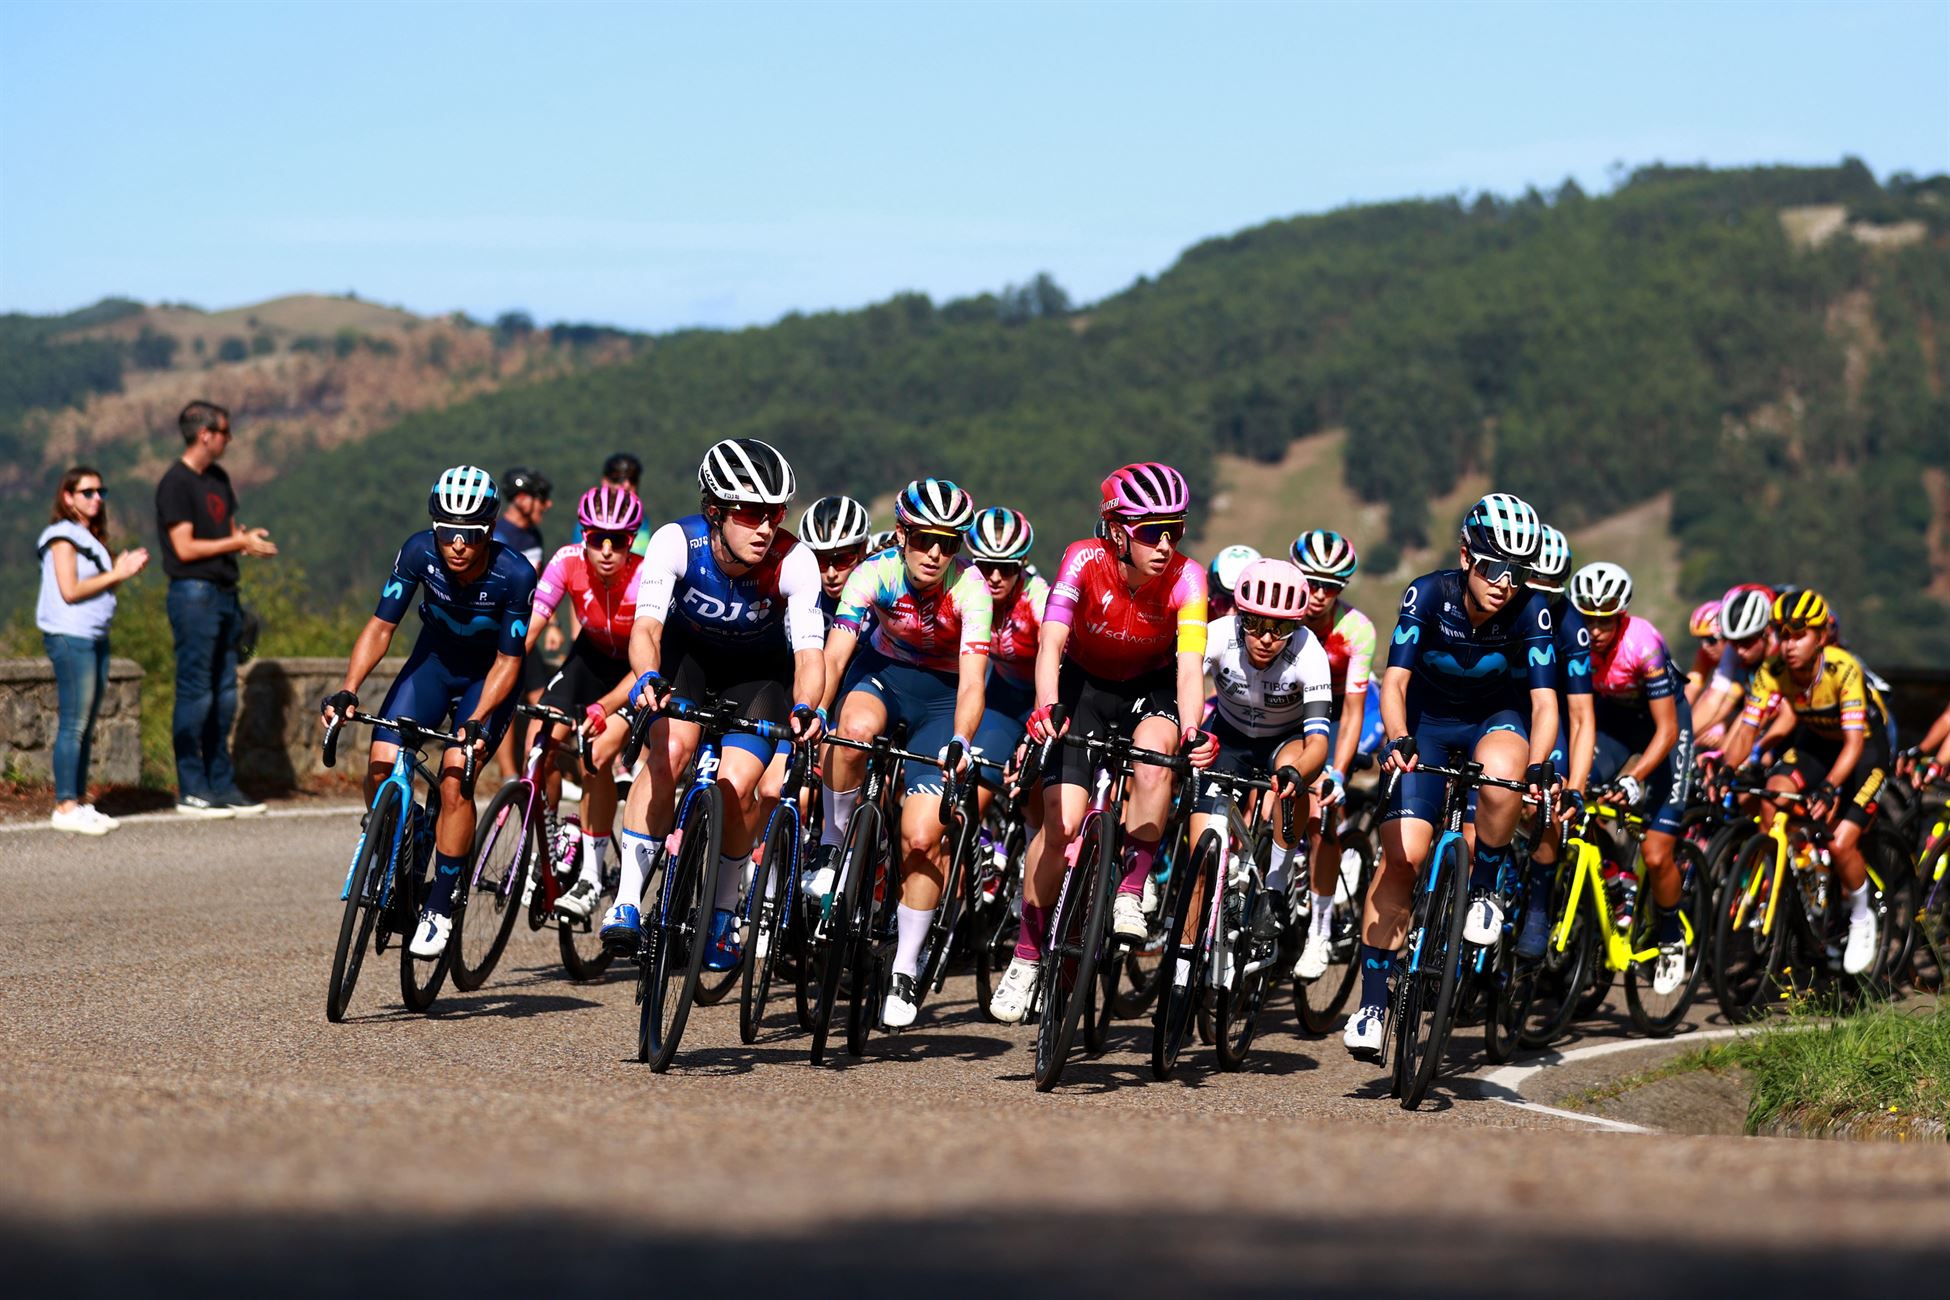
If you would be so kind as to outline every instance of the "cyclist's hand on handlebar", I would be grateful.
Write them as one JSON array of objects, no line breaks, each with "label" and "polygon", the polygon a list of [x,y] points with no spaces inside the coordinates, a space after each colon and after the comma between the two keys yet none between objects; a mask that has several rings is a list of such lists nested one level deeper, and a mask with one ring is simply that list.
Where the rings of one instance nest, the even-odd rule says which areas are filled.
[{"label": "cyclist's hand on handlebar", "polygon": [[1528,786],[1531,797],[1541,800],[1545,797],[1545,792],[1561,786],[1562,782],[1552,762],[1547,761],[1530,764],[1525,771],[1524,784]]},{"label": "cyclist's hand on handlebar", "polygon": [[1194,768],[1203,770],[1210,767],[1219,755],[1219,745],[1217,736],[1194,725],[1184,728],[1181,737],[1181,749],[1186,755]]},{"label": "cyclist's hand on handlebar", "polygon": [[479,719],[468,719],[458,728],[458,732],[464,743],[473,753],[473,761],[477,767],[487,756],[486,723]]},{"label": "cyclist's hand on handlebar", "polygon": [[629,702],[633,708],[647,704],[654,709],[661,709],[670,695],[670,687],[654,669],[642,674],[631,688]]},{"label": "cyclist's hand on handlebar", "polygon": [[1388,742],[1382,752],[1383,756],[1382,763],[1384,771],[1396,773],[1411,773],[1417,765],[1417,746],[1413,735],[1404,735]]},{"label": "cyclist's hand on handlebar", "polygon": [[1628,807],[1635,808],[1642,802],[1645,792],[1642,783],[1636,778],[1628,774],[1621,774],[1613,781],[1613,787],[1621,803]]},{"label": "cyclist's hand on handlebar", "polygon": [[955,736],[950,742],[942,747],[937,756],[937,762],[944,774],[958,778],[967,772],[969,765],[968,754],[970,747],[969,742],[959,736]]},{"label": "cyclist's hand on handlebar", "polygon": [[586,706],[584,713],[586,736],[593,737],[601,735],[607,727],[607,714],[600,703],[592,703]]},{"label": "cyclist's hand on handlebar", "polygon": [[1812,818],[1824,821],[1832,821],[1839,810],[1840,793],[1836,786],[1825,779],[1806,795],[1805,809]]},{"label": "cyclist's hand on handlebar", "polygon": [[340,690],[325,699],[321,705],[321,724],[328,728],[351,716],[356,712],[358,700],[355,692]]},{"label": "cyclist's hand on handlebar", "polygon": [[826,731],[827,719],[824,711],[808,704],[800,703],[794,707],[788,721],[788,729],[795,742],[803,744],[816,743]]},{"label": "cyclist's hand on handlebar", "polygon": [[1061,704],[1054,703],[1037,706],[1031,713],[1026,724],[1027,733],[1038,743],[1045,743],[1065,734],[1068,728],[1066,711]]},{"label": "cyclist's hand on handlebar", "polygon": [[1322,771],[1313,788],[1314,794],[1323,810],[1336,806],[1343,800],[1345,793],[1345,776],[1336,769],[1330,766]]}]

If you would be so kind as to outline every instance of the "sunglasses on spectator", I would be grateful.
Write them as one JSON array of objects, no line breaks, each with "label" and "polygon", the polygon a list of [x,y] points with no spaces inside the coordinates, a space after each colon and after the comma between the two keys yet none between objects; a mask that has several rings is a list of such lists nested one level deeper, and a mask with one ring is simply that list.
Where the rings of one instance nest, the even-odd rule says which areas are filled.
[{"label": "sunglasses on spectator", "polygon": [[491,529],[491,525],[467,525],[435,524],[434,530],[437,543],[441,546],[450,546],[460,542],[471,544],[478,544],[485,540]]},{"label": "sunglasses on spectator", "polygon": [[787,512],[786,507],[733,503],[721,507],[729,518],[746,527],[755,528],[768,524],[776,526],[783,520]]},{"label": "sunglasses on spectator", "polygon": [[857,565],[864,557],[866,547],[862,544],[833,550],[815,552],[815,558],[820,568],[850,568]]},{"label": "sunglasses on spectator", "polygon": [[81,497],[91,499],[105,498],[108,494],[106,487],[93,487],[89,488],[76,489],[74,494]]},{"label": "sunglasses on spectator", "polygon": [[1294,635],[1300,626],[1300,620],[1280,618],[1243,613],[1240,617],[1240,625],[1245,634],[1282,639]]},{"label": "sunglasses on spectator", "polygon": [[976,560],[975,567],[986,579],[1001,576],[1013,576],[1021,571],[1022,565],[1020,561],[998,560]]},{"label": "sunglasses on spectator", "polygon": [[1470,552],[1471,569],[1486,581],[1494,585],[1500,585],[1521,581],[1526,573],[1523,566],[1500,558],[1480,556]]},{"label": "sunglasses on spectator", "polygon": [[922,554],[937,548],[943,556],[954,556],[960,552],[965,537],[958,532],[916,529],[907,532],[907,547]]},{"label": "sunglasses on spectator", "polygon": [[585,540],[592,549],[600,549],[606,544],[619,551],[629,549],[634,539],[634,533],[620,530],[596,530],[585,532]]},{"label": "sunglasses on spectator", "polygon": [[1181,517],[1152,520],[1126,525],[1132,539],[1145,546],[1157,546],[1168,540],[1174,543],[1185,535],[1185,519]]}]

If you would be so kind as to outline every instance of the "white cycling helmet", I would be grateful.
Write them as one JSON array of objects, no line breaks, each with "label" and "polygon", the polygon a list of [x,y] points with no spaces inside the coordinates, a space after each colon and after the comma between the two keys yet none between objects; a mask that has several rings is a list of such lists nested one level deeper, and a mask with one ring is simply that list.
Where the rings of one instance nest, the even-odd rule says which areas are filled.
[{"label": "white cycling helmet", "polygon": [[871,522],[866,508],[850,496],[833,495],[820,498],[810,506],[801,518],[798,537],[814,551],[838,550],[857,545],[865,545],[871,533]]},{"label": "white cycling helmet", "polygon": [[1479,500],[1466,515],[1460,533],[1464,548],[1479,556],[1521,564],[1531,563],[1537,555],[1542,533],[1542,524],[1534,508],[1520,498],[1508,493],[1492,493]]},{"label": "white cycling helmet", "polygon": [[1719,625],[1722,638],[1733,641],[1746,641],[1766,630],[1772,619],[1773,595],[1771,589],[1757,586],[1744,586],[1733,589],[1725,596],[1720,606]]},{"label": "white cycling helmet", "polygon": [[1231,593],[1240,577],[1248,565],[1261,558],[1261,553],[1251,546],[1242,544],[1226,546],[1215,556],[1208,569],[1211,584],[1222,593]]},{"label": "white cycling helmet", "polygon": [[429,494],[428,511],[434,522],[455,525],[473,525],[492,524],[498,509],[499,499],[495,478],[484,469],[468,464],[444,470]]},{"label": "white cycling helmet", "polygon": [[1541,538],[1537,558],[1531,566],[1529,584],[1532,588],[1552,594],[1563,592],[1572,561],[1572,552],[1566,535],[1554,527],[1545,524],[1541,529]]},{"label": "white cycling helmet", "polygon": [[1622,566],[1607,562],[1595,562],[1578,569],[1572,576],[1569,587],[1571,604],[1582,614],[1594,617],[1607,617],[1622,614],[1629,606],[1632,596],[1632,579]]},{"label": "white cycling helmet", "polygon": [[707,496],[722,502],[783,506],[794,494],[796,486],[793,472],[781,453],[765,442],[752,438],[722,439],[708,450],[699,466],[698,477],[700,488]]}]

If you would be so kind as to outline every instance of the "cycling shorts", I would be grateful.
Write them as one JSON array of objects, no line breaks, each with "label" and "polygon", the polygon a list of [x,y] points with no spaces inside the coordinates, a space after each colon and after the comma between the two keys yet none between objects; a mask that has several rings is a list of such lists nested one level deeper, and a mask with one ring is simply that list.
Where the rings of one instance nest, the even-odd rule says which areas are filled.
[{"label": "cycling shorts", "polygon": [[[715,695],[745,720],[785,725],[791,712],[792,654],[782,646],[760,650],[733,650],[706,645],[691,639],[680,621],[673,620],[662,627],[660,673],[678,697],[700,702],[708,695]],[[743,751],[769,764],[778,746],[748,732],[732,732],[721,740],[722,749]]]},{"label": "cycling shorts", "polygon": [[[1025,732],[1027,720],[1034,707],[1034,689],[1008,681],[992,671],[987,684],[983,719],[973,740],[975,749],[981,756],[994,762],[1006,764]],[[1000,789],[1000,774],[985,771],[979,779],[992,789]]]},{"label": "cycling shorts", "polygon": [[[1265,777],[1275,769],[1277,755],[1287,744],[1304,739],[1300,729],[1284,736],[1254,737],[1238,731],[1222,718],[1215,718],[1207,729],[1217,737],[1220,748],[1219,755],[1208,771],[1238,777]],[[1214,814],[1221,812],[1231,796],[1226,788],[1201,783],[1195,809],[1199,813]]]},{"label": "cycling shorts", "polygon": [[[1645,795],[1641,808],[1646,811],[1648,830],[1677,836],[1691,791],[1694,750],[1688,711],[1681,707],[1679,732],[1669,757],[1644,782]],[[1649,719],[1641,734],[1601,730],[1597,733],[1591,777],[1593,787],[1611,783],[1634,753],[1641,753],[1652,738],[1652,726]]]},{"label": "cycling shorts", "polygon": [[[469,719],[478,705],[492,661],[460,670],[445,660],[423,639],[417,643],[380,707],[382,716],[409,718],[427,727],[446,729],[450,719],[455,727]],[[512,692],[486,721],[485,735],[490,752],[497,746],[518,701]],[[400,744],[399,733],[390,727],[373,728],[373,743]]]},{"label": "cycling shorts", "polygon": [[[1496,732],[1509,731],[1528,741],[1528,715],[1515,709],[1500,709],[1476,719],[1447,719],[1426,715],[1410,721],[1420,761],[1452,767],[1457,759],[1470,759],[1483,737]],[[1447,782],[1445,777],[1419,771],[1404,774],[1395,783],[1383,821],[1405,818],[1436,824],[1440,822]]]},{"label": "cycling shorts", "polygon": [[560,667],[546,683],[539,703],[577,717],[587,705],[597,702],[630,675],[628,660],[606,655],[587,636],[578,636]]},{"label": "cycling shorts", "polygon": [[[1873,820],[1883,788],[1887,782],[1887,758],[1873,742],[1865,751],[1841,788],[1841,819],[1865,827]],[[1833,764],[1836,750],[1810,745],[1798,734],[1792,737],[1794,743],[1770,770],[1770,775],[1790,776],[1798,790],[1806,793],[1825,780]]]},{"label": "cycling shorts", "polygon": [[[1161,717],[1178,725],[1176,698],[1177,680],[1175,666],[1167,666],[1125,681],[1098,677],[1066,659],[1060,669],[1058,700],[1067,713],[1069,734],[1094,737],[1130,736],[1140,722],[1149,717]],[[1053,781],[1058,784],[1089,787],[1096,758],[1088,749],[1070,745],[1059,745]]]},{"label": "cycling shorts", "polygon": [[[906,749],[931,756],[945,748],[954,738],[954,715],[958,683],[958,674],[896,662],[871,646],[862,645],[856,653],[842,682],[840,697],[842,713],[846,699],[857,692],[879,699],[887,712],[887,730],[904,723],[907,733]],[[906,794],[927,793],[939,796],[942,792],[942,772],[934,764],[908,762],[902,767]]]}]

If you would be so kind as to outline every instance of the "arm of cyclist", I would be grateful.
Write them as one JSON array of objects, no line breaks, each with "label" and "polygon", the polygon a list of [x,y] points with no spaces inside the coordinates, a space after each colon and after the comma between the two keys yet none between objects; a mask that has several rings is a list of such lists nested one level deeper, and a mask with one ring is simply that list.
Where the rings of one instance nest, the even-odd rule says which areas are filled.
[{"label": "arm of cyclist", "polygon": [[1568,770],[1566,783],[1569,788],[1581,794],[1586,790],[1594,761],[1596,740],[1595,708],[1593,697],[1589,694],[1567,696],[1568,734],[1566,750]]},{"label": "arm of cyclist", "polygon": [[[968,769],[968,740],[979,728],[984,711],[988,658],[986,654],[970,651],[959,655],[957,686],[954,710],[954,737],[959,749],[959,759],[953,771],[958,775]],[[945,748],[940,758],[945,759],[949,756]]]},{"label": "arm of cyclist", "polygon": [[[1057,706],[1061,665],[1071,630],[1066,616],[1065,621],[1055,621],[1054,617],[1046,618],[1039,630],[1038,651],[1035,666],[1035,706],[1028,723],[1028,733],[1040,743],[1067,731],[1065,723],[1051,713]],[[1052,600],[1050,608],[1053,616],[1056,604]]]},{"label": "arm of cyclist", "polygon": [[810,548],[798,545],[786,557],[780,568],[779,593],[786,603],[784,619],[786,638],[794,656],[792,733],[800,740],[816,740],[824,727],[819,711],[826,707],[828,668],[825,652],[827,633],[824,615],[817,604],[821,589],[818,565]]},{"label": "arm of cyclist", "polygon": [[339,710],[334,701],[346,705],[349,713],[351,702],[343,697],[354,696],[369,674],[384,657],[398,626],[375,615],[371,618],[355,640],[350,654],[346,673],[339,692],[325,702],[321,712],[321,726],[329,727],[338,720]]},{"label": "arm of cyclist", "polygon": [[1641,787],[1650,781],[1670,755],[1679,733],[1677,709],[1678,703],[1674,696],[1668,695],[1648,700],[1648,706],[1654,725],[1654,734],[1645,744],[1637,761],[1625,769]]},{"label": "arm of cyclist", "polygon": [[1181,724],[1181,749],[1196,769],[1208,768],[1217,758],[1219,749],[1217,737],[1199,726],[1205,699],[1204,648],[1202,644],[1195,650],[1180,650],[1176,657],[1176,685],[1175,696]]},{"label": "arm of cyclist", "polygon": [[1529,764],[1525,778],[1533,790],[1540,793],[1544,785],[1556,778],[1550,757],[1556,745],[1559,724],[1557,691],[1553,688],[1534,688],[1530,691],[1531,707],[1531,733],[1529,743]]},{"label": "arm of cyclist", "polygon": [[[1410,668],[1391,663],[1385,670],[1382,679],[1381,709],[1384,732],[1390,744],[1383,761],[1385,770],[1400,773],[1413,771],[1417,764],[1407,723],[1406,696],[1412,673]],[[1399,742],[1411,741],[1411,747],[1405,751]]]}]

